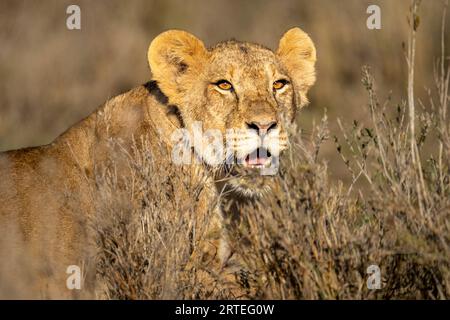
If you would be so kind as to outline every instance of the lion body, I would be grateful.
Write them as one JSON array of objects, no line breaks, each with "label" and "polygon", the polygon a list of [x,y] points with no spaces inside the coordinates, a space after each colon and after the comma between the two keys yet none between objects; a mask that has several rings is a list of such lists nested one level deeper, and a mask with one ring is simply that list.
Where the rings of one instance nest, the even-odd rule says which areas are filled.
[{"label": "lion body", "polygon": [[[42,297],[73,297],[66,287],[66,268],[71,265],[82,265],[87,258],[96,254],[90,249],[92,238],[87,221],[97,210],[97,191],[96,176],[98,169],[110,162],[126,170],[125,160],[113,148],[123,148],[125,152],[130,152],[135,140],[143,136],[148,137],[150,150],[141,150],[151,153],[157,164],[172,161],[164,157],[161,148],[170,151],[174,143],[171,138],[175,130],[182,128],[190,129],[194,121],[201,121],[205,129],[218,129],[224,134],[228,127],[245,127],[252,121],[277,121],[280,134],[284,139],[287,125],[293,121],[298,107],[306,104],[306,92],[314,81],[315,50],[309,38],[301,31],[292,32],[282,38],[277,56],[270,50],[257,45],[232,41],[223,43],[207,51],[198,39],[181,31],[169,31],[156,38],[149,49],[149,61],[154,80],[144,85],[111,99],[91,115],[72,127],[49,145],[0,153],[0,226],[12,232],[16,229],[17,243],[22,243],[31,261],[45,261],[47,267],[37,266],[40,277],[37,291],[42,293],[42,285],[48,293]],[[216,202],[223,185],[201,165],[196,165],[194,169],[187,170],[193,180],[208,176],[203,182],[204,190],[198,199],[200,208],[207,210]],[[232,188],[245,190],[258,189],[267,184],[267,177],[257,177],[250,180],[237,178]],[[289,79],[288,88],[276,95],[264,87],[281,77]],[[225,77],[234,83],[233,91],[227,92],[216,88],[215,81]],[[294,59],[294,71],[289,71],[289,62]],[[295,72],[303,72],[302,78],[296,80]],[[220,216],[214,223],[214,228],[222,222]],[[296,60],[292,57],[293,51],[302,58]],[[116,141],[115,147],[111,147],[111,141]]]},{"label": "lion body", "polygon": [[[27,254],[39,270],[40,278],[48,278],[38,282],[35,287],[35,292],[47,291],[48,297],[70,297],[78,292],[70,292],[66,287],[67,267],[71,265],[82,266],[93,253],[92,248],[92,237],[88,223],[91,216],[95,214],[97,204],[98,190],[95,179],[95,173],[108,165],[106,162],[116,165],[127,160],[123,157],[124,152],[130,152],[135,138],[144,136],[149,138],[151,150],[145,150],[153,155],[157,165],[171,160],[161,158],[161,139],[169,138],[176,125],[175,118],[171,119],[169,109],[158,100],[161,94],[157,87],[151,82],[112,99],[92,114],[71,128],[49,145],[10,151],[0,154],[0,174],[2,178],[0,185],[0,226],[16,230],[14,247],[25,249]],[[199,197],[199,207],[207,207],[214,195],[210,195],[208,201],[205,195],[215,191],[214,185]],[[127,149],[122,152],[110,146],[109,141],[118,141]],[[191,180],[202,176],[200,165],[192,174]],[[122,169],[122,174],[126,174],[126,169]]]}]

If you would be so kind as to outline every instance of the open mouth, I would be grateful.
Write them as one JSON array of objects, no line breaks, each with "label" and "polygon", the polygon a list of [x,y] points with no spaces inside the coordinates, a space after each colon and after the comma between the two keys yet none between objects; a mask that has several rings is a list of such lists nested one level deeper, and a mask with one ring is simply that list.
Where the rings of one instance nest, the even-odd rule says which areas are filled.
[{"label": "open mouth", "polygon": [[243,162],[243,166],[245,167],[252,168],[262,168],[269,167],[271,163],[271,155],[270,151],[265,148],[258,148],[246,156]]}]

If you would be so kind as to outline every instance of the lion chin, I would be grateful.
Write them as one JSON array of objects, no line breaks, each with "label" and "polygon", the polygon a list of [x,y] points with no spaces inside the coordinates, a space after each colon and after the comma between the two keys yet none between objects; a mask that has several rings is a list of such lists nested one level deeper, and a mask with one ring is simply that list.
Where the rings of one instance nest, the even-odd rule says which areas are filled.
[{"label": "lion chin", "polygon": [[269,169],[269,166],[262,167],[258,166],[250,166],[245,164],[235,164],[228,167],[227,180],[227,188],[237,194],[247,198],[258,199],[270,193],[273,189],[273,185],[275,182],[275,178],[274,174],[266,174],[268,173],[263,171]]},{"label": "lion chin", "polygon": [[254,176],[241,176],[230,179],[228,185],[234,192],[247,198],[258,199],[270,193],[272,189],[271,184],[275,178],[270,176],[264,176],[256,175]]}]

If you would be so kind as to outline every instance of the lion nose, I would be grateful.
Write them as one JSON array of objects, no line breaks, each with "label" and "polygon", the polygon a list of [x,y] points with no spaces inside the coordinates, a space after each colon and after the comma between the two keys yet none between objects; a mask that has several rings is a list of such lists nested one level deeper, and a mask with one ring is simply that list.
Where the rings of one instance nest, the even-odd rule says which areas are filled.
[{"label": "lion nose", "polygon": [[257,131],[259,135],[263,135],[267,134],[270,130],[274,129],[277,127],[277,123],[276,121],[264,122],[265,123],[260,122],[252,121],[254,122],[247,123],[247,127],[250,129],[256,130]]}]

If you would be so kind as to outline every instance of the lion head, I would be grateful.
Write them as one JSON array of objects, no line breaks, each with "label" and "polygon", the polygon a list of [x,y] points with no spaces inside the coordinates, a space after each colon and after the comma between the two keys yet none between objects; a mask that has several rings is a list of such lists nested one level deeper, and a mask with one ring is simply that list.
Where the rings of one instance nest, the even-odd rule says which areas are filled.
[{"label": "lion head", "polygon": [[[203,136],[201,143],[192,143],[195,154],[203,159],[205,163],[224,169],[219,171],[230,174],[229,185],[249,195],[261,191],[271,177],[261,173],[264,169],[272,168],[281,153],[289,147],[288,138],[289,126],[293,124],[297,110],[308,103],[306,94],[315,81],[315,71],[316,51],[313,43],[309,36],[299,28],[292,28],[283,35],[276,52],[257,44],[232,40],[220,43],[208,49],[202,42],[193,35],[183,31],[173,30],[162,33],[153,40],[148,51],[148,58],[153,77],[160,89],[168,98],[169,104],[177,107],[184,127],[191,133],[200,125],[202,130],[213,134]],[[207,146],[217,137],[225,148],[220,152]]]}]

